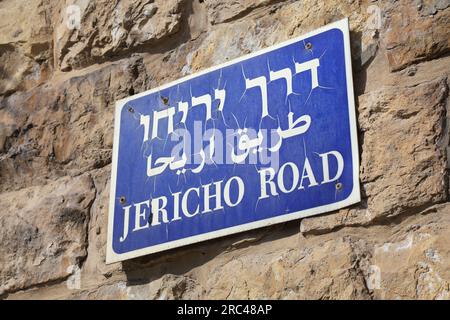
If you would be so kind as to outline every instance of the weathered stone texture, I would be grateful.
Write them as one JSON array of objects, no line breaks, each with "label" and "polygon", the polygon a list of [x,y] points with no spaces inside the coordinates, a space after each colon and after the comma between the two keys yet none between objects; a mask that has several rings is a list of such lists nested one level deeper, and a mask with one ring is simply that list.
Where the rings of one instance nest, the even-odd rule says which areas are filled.
[{"label": "weathered stone texture", "polygon": [[446,164],[445,150],[439,150],[438,142],[444,134],[442,124],[445,120],[448,91],[446,79],[440,79],[432,82],[418,85],[414,87],[389,89],[384,92],[374,92],[361,96],[359,102],[359,124],[363,135],[361,177],[368,200],[368,208],[374,216],[382,215],[391,216],[397,214],[404,213],[409,209],[444,201],[447,197],[445,172]]},{"label": "weathered stone texture", "polygon": [[[450,299],[449,246],[450,212],[448,179],[450,84],[449,32],[450,0],[384,1],[204,0],[66,0],[0,0],[0,201],[3,209],[0,215],[0,297],[12,299],[29,298],[66,299],[241,299],[264,298],[289,299]],[[359,134],[361,186],[363,201],[349,208],[276,226],[244,233],[112,265],[105,265],[107,223],[114,102],[119,99],[302,34],[345,17],[349,18]],[[70,5],[78,6],[80,14],[79,24],[74,18]]]},{"label": "weathered stone texture", "polygon": [[41,0],[5,0],[0,2],[0,95],[14,92],[16,90],[27,90],[42,83],[48,79],[52,69],[52,64],[48,62],[52,55],[52,50],[49,14],[49,7]]},{"label": "weathered stone texture", "polygon": [[89,220],[89,210],[95,195],[94,186],[90,175],[83,175],[76,178],[64,178],[43,186],[27,188],[18,191],[0,194],[0,199],[3,209],[0,215],[0,223],[1,227],[0,240],[2,244],[0,251],[0,293],[62,280],[68,277],[81,262],[86,258],[87,238],[87,228]]},{"label": "weathered stone texture", "polygon": [[[128,282],[121,281],[75,294],[75,298],[96,298],[103,299],[109,297],[127,299],[262,299],[448,299],[450,294],[448,265],[449,253],[448,247],[450,208],[448,204],[433,207],[422,214],[411,216],[398,225],[375,226],[369,229],[360,227],[305,238],[298,234],[289,236],[284,232],[284,236],[266,241],[257,241],[254,246],[227,251],[223,249],[221,254],[201,257],[194,251],[182,254],[175,259],[163,259],[164,265],[149,258],[133,264],[128,273]],[[296,226],[288,223],[283,229],[292,235]],[[183,267],[191,270],[184,274],[179,274]]]},{"label": "weathered stone texture", "polygon": [[[288,1],[284,2],[274,1],[244,1],[240,2],[218,1],[210,1],[207,6],[216,14],[210,14],[212,22],[221,22],[228,19],[237,18],[232,15],[233,11],[239,18],[239,12],[251,11],[247,19],[238,19],[235,23],[225,24],[221,23],[210,32],[197,50],[192,54],[191,63],[191,69],[195,71],[217,64],[222,63],[237,57],[300,35],[331,22],[348,16],[355,15],[355,20],[351,20],[358,30],[363,30],[362,21],[366,14],[363,7],[358,7],[357,2],[344,2],[341,6],[335,7],[327,5],[326,2],[308,1]],[[270,9],[253,9],[266,3],[274,3]],[[362,16],[356,16],[355,12],[361,12]],[[227,9],[217,10],[223,7]]]},{"label": "weathered stone texture", "polygon": [[236,1],[220,0],[216,1],[212,0],[206,0],[209,15],[211,23],[214,24],[223,23],[242,16],[256,8],[260,7],[276,2],[276,0],[250,0]]},{"label": "weathered stone texture", "polygon": [[106,257],[107,223],[108,219],[107,212],[109,206],[110,178],[111,166],[109,166],[93,171],[91,174],[96,191],[95,200],[92,204],[90,225],[88,239],[89,243],[88,254],[88,258],[84,265],[82,277],[91,282],[97,283],[118,275],[122,272],[121,264],[105,265]]},{"label": "weathered stone texture", "polygon": [[146,72],[139,58],[132,58],[127,61],[110,66],[99,71],[72,78],[63,82],[42,86],[27,92],[18,92],[0,101],[0,147],[0,184],[0,190],[9,190],[45,182],[49,178],[78,174],[103,166],[111,161],[111,154],[113,130],[113,116],[115,100],[122,98],[133,92],[145,89]]},{"label": "weathered stone texture", "polygon": [[55,17],[58,22],[55,28],[55,50],[60,68],[64,71],[89,65],[96,61],[126,53],[131,49],[144,45],[152,45],[179,31],[184,0],[141,0],[137,1],[133,0],[102,0],[94,1],[76,0],[69,3],[80,7],[81,15],[80,24],[75,28],[67,28],[67,15],[64,10],[67,7],[63,5],[59,7],[59,16]]},{"label": "weathered stone texture", "polygon": [[362,206],[341,210],[336,214],[307,218],[302,221],[301,230],[305,233],[319,233],[346,225],[364,225],[385,220],[399,215],[417,212],[433,204],[444,202],[448,199],[448,186],[446,174],[447,166],[447,148],[440,146],[440,142],[446,134],[443,124],[446,120],[448,89],[447,78],[443,78],[409,87],[386,88],[359,96],[359,123],[361,134],[361,177],[365,199]]}]

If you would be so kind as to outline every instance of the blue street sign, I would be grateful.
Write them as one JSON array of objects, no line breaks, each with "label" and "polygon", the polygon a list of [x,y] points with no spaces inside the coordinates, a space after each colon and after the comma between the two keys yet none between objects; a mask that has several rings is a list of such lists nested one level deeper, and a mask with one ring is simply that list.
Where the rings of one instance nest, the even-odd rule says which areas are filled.
[{"label": "blue street sign", "polygon": [[110,263],[235,233],[335,210],[360,201],[357,133],[352,78],[348,22],[346,18],[303,36],[240,58],[117,102],[116,107],[107,250],[107,262]]}]

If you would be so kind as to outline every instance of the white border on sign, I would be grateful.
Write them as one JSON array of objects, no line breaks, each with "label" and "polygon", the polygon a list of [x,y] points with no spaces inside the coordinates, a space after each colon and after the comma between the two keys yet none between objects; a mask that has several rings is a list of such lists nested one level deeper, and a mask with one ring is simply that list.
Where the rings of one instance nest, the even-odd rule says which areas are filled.
[{"label": "white border on sign", "polygon": [[[347,18],[327,25],[306,34],[258,51],[179,79],[156,88],[123,99],[116,102],[115,115],[114,138],[112,161],[109,210],[108,221],[107,248],[106,263],[109,264],[149,254],[225,236],[288,221],[302,218],[340,209],[360,201],[359,170],[359,154],[357,136],[356,115],[354,97],[350,45],[349,24]],[[121,112],[126,103],[137,98],[159,91],[210,72],[277,49],[332,29],[338,29],[342,31],[344,39],[345,62],[349,116],[353,170],[353,189],[349,197],[341,201],[334,203],[287,214],[210,232],[189,237],[144,248],[121,254],[115,253],[113,249],[113,229],[117,171]]]}]

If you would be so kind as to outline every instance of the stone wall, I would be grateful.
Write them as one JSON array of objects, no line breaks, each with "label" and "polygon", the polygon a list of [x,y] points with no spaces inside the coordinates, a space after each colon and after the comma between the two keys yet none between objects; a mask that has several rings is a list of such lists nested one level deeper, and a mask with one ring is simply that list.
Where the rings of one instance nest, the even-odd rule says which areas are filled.
[{"label": "stone wall", "polygon": [[[93,299],[252,298],[339,299],[450,299],[450,204],[448,180],[450,41],[450,0],[329,0],[239,0],[0,0],[0,279],[0,298]],[[351,28],[352,52],[360,147],[362,203],[352,207],[327,214],[295,221],[110,265],[105,264],[108,198],[115,100],[149,89],[194,72],[299,35],[348,16]],[[80,13],[81,21],[67,19],[75,14]]]}]

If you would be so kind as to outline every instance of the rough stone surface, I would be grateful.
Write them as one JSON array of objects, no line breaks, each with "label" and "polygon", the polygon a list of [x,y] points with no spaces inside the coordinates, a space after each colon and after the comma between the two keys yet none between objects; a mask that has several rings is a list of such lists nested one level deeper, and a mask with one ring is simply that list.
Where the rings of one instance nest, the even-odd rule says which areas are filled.
[{"label": "rough stone surface", "polygon": [[76,178],[64,178],[43,186],[27,188],[21,190],[0,195],[0,200],[3,205],[3,209],[0,215],[0,224],[3,230],[0,236],[2,245],[0,249],[0,293],[26,287],[30,287],[66,279],[86,257],[87,239],[87,227],[89,220],[89,210],[95,195],[93,182],[89,175],[84,175]]},{"label": "rough stone surface", "polygon": [[55,27],[55,50],[61,70],[65,71],[75,68],[79,68],[91,64],[95,61],[123,54],[131,49],[144,45],[152,45],[177,32],[180,27],[183,0],[142,0],[138,1],[132,0],[113,1],[105,0],[92,1],[76,0],[69,3],[80,7],[80,23],[73,28],[67,28],[68,19],[73,14],[64,12],[65,6],[61,6],[59,11],[58,23]]},{"label": "rough stone surface", "polygon": [[448,88],[446,78],[409,87],[383,89],[362,95],[359,99],[359,124],[361,133],[360,140],[362,146],[361,163],[361,178],[365,199],[361,205],[354,208],[341,210],[336,214],[307,218],[302,221],[301,230],[305,233],[319,233],[347,225],[364,225],[385,220],[396,216],[415,212],[434,204],[447,201],[448,195],[448,184],[446,176],[447,149],[442,147],[440,143],[446,134],[442,125],[446,120]]},{"label": "rough stone surface", "polygon": [[[222,22],[222,20],[237,19],[234,23],[221,23],[210,32],[197,50],[191,56],[191,69],[195,71],[217,64],[274,44],[302,34],[331,22],[350,16],[355,15],[355,19],[350,21],[361,35],[363,31],[368,43],[372,31],[363,27],[363,19],[366,15],[363,7],[358,7],[357,2],[345,2],[337,7],[329,6],[327,2],[305,1],[269,1],[235,1],[230,6],[228,1],[214,1],[208,2],[209,9],[214,11],[216,15],[210,13],[212,21]],[[241,15],[237,12],[246,12],[250,11],[246,19],[238,19]],[[268,8],[259,8],[260,5],[274,3]],[[360,12],[361,16],[356,16],[354,12]],[[225,10],[217,10],[225,6]]]},{"label": "rough stone surface", "polygon": [[52,55],[50,26],[49,15],[49,8],[43,0],[2,0],[0,6],[0,95],[12,93],[16,90],[26,90],[42,83],[48,79],[53,66],[48,62]]},{"label": "rough stone surface", "polygon": [[276,2],[276,0],[251,0],[235,1],[221,0],[217,1],[211,0],[207,0],[208,14],[210,18],[211,23],[214,24],[223,23],[242,16],[256,8],[260,7]]},{"label": "rough stone surface", "polygon": [[107,67],[97,72],[71,78],[62,82],[39,87],[26,92],[18,92],[0,101],[0,138],[0,152],[0,190],[16,189],[32,184],[42,183],[49,178],[59,177],[69,174],[74,175],[105,165],[111,161],[114,104],[115,100],[144,89],[146,72],[140,58],[132,58],[127,61]]},{"label": "rough stone surface", "polygon": [[[272,298],[277,299],[450,299],[449,247],[450,215],[448,172],[450,114],[449,89],[450,78],[449,35],[450,0],[385,1],[205,0],[66,0],[0,0],[0,201],[3,207],[0,217],[0,299],[230,299]],[[114,102],[119,99],[302,34],[345,17],[349,18],[358,125],[362,203],[330,213],[243,233],[111,265],[105,265],[108,202],[110,181]]]},{"label": "rough stone surface", "polygon": [[381,34],[381,39],[385,44],[390,65],[392,70],[400,70],[413,63],[418,61],[430,59],[448,52],[450,48],[450,31],[448,27],[450,20],[450,1],[446,0],[416,1],[404,0],[402,1],[390,1],[393,3],[388,5],[385,14],[385,25]]}]

